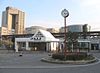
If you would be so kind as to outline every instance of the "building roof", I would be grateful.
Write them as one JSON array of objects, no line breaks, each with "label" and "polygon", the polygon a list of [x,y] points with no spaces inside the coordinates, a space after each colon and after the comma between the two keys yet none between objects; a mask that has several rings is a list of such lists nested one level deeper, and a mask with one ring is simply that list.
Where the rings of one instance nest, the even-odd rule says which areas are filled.
[{"label": "building roof", "polygon": [[25,41],[38,42],[52,42],[59,41],[59,39],[57,39],[49,32],[45,30],[39,29],[32,37],[28,38],[16,38],[15,41]]},{"label": "building roof", "polygon": [[40,34],[45,37],[45,41],[59,41],[59,39],[57,39],[49,32],[45,30],[39,29],[33,36],[34,38],[37,34],[38,36],[38,33],[42,33]]}]

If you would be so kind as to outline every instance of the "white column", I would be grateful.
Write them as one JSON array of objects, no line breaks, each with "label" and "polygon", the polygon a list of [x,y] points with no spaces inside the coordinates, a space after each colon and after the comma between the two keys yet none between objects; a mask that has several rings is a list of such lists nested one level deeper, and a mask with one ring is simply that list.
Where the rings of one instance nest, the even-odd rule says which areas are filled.
[{"label": "white column", "polygon": [[26,43],[26,50],[30,50],[29,47],[29,45],[27,41]]},{"label": "white column", "polygon": [[18,52],[18,45],[16,41],[15,42],[15,52]]}]

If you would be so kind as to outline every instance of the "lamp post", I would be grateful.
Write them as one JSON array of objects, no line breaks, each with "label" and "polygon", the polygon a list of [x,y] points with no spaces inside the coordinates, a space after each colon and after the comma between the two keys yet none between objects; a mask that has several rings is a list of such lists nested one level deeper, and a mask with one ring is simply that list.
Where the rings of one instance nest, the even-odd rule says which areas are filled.
[{"label": "lamp post", "polygon": [[67,49],[66,45],[67,47],[66,42],[67,39],[66,34],[66,19],[69,15],[69,14],[68,10],[64,9],[65,10],[62,10],[61,14],[64,18],[64,30],[65,34],[64,39],[65,37],[64,44],[64,55],[66,56]]}]

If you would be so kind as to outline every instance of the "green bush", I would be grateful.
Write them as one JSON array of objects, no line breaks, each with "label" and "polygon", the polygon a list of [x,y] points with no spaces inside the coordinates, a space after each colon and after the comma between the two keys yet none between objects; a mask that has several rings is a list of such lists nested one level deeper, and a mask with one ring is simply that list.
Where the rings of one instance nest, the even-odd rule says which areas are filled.
[{"label": "green bush", "polygon": [[87,55],[87,53],[79,52],[81,53],[68,53],[65,55],[60,53],[56,54],[52,54],[52,58],[62,60],[75,60],[73,61],[79,60],[83,60],[90,59],[91,55]]},{"label": "green bush", "polygon": [[52,58],[57,59],[64,60],[65,57],[64,54],[52,54]]}]

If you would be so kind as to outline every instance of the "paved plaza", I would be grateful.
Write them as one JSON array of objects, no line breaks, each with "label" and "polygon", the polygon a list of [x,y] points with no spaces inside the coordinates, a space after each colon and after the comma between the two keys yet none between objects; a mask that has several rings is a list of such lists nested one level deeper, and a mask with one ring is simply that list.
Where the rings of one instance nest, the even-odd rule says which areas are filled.
[{"label": "paved plaza", "polygon": [[[49,56],[48,55],[48,53],[42,52],[35,52],[31,53],[24,53],[22,57],[19,57],[19,53],[6,53],[0,54],[0,73],[100,73],[100,62],[92,63],[93,64],[81,65],[77,65],[61,64],[56,64],[41,62],[41,60],[40,62],[41,58]],[[100,53],[93,53],[94,55],[95,56],[100,59]]]}]

